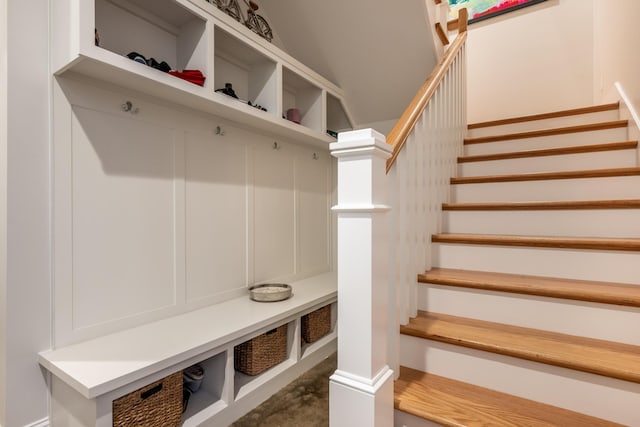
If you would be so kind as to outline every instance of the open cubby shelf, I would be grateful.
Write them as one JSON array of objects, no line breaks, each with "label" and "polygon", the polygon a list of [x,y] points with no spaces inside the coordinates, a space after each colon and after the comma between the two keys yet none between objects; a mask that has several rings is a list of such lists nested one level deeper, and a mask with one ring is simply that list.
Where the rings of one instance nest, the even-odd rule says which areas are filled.
[{"label": "open cubby shelf", "polygon": [[337,303],[335,302],[330,304],[331,316],[331,325],[328,333],[314,342],[310,343],[305,342],[304,339],[301,339],[301,352],[300,357],[303,359],[314,353],[317,349],[321,348],[337,338]]},{"label": "open cubby shelf", "polygon": [[226,373],[227,351],[223,352],[199,362],[203,368],[205,374],[200,387],[196,392],[191,394],[189,400],[186,410],[183,415],[184,420],[191,418],[201,412],[209,409],[213,406],[219,410],[223,409],[226,405],[223,399],[223,393],[226,382]]},{"label": "open cubby shelf", "polygon": [[[52,66],[56,75],[81,74],[197,110],[231,120],[251,130],[263,131],[299,142],[327,148],[336,139],[327,135],[327,130],[350,130],[352,126],[341,89],[287,54],[264,40],[205,0],[54,0],[61,13],[53,23],[55,35],[66,48],[55,49]],[[152,57],[157,63],[165,62],[174,70],[200,70],[206,78],[202,87],[130,59],[125,55],[135,52],[150,61]],[[232,98],[214,91],[223,87],[230,82],[239,99]],[[289,109],[299,110],[300,124],[285,120]],[[73,21],[62,13],[79,9],[80,21]],[[249,106],[247,102],[258,105],[267,111]],[[99,46],[94,43],[96,30],[99,37]]]}]

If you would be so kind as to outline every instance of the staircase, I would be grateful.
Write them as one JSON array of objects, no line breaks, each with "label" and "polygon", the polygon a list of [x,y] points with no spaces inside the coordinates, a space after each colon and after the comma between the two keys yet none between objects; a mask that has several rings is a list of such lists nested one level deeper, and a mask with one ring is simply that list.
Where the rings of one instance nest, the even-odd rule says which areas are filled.
[{"label": "staircase", "polygon": [[400,377],[395,383],[396,425],[495,426],[640,426],[640,176],[637,141],[628,141],[627,122],[619,119],[618,104],[600,106],[470,125],[464,155],[458,159],[458,177],[451,178],[451,202],[442,205],[442,232],[432,236],[432,269],[418,276],[418,315],[400,330]]}]

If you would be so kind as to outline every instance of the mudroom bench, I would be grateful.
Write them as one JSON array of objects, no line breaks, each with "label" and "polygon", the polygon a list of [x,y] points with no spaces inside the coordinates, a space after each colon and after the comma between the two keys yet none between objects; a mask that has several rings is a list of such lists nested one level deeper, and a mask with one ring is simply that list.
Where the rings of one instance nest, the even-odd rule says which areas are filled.
[{"label": "mudroom bench", "polygon": [[[39,362],[50,374],[52,393],[52,426],[113,426],[113,401],[198,363],[204,369],[204,377],[199,390],[191,395],[186,410],[181,417],[181,426],[210,425],[227,425],[271,395],[306,370],[313,366],[336,350],[336,306],[337,294],[335,273],[327,273],[292,283],[293,296],[285,301],[266,303],[251,301],[248,295],[187,313],[72,345],[43,352],[39,356]],[[287,325],[286,355],[283,361],[263,372],[252,376],[244,374],[234,369],[234,347],[282,325]],[[328,333],[314,342],[307,344],[301,336],[302,317],[325,306],[330,306],[331,325]],[[162,390],[161,384],[150,391]]]}]

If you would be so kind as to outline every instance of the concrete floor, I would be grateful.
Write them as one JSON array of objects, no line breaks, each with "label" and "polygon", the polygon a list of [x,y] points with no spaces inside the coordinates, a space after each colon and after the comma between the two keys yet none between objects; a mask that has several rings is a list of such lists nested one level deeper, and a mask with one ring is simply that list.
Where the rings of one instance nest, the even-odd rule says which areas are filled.
[{"label": "concrete floor", "polygon": [[337,356],[335,352],[333,355],[299,377],[252,411],[231,425],[231,427],[322,427],[329,426],[329,376],[335,371],[337,364]]}]

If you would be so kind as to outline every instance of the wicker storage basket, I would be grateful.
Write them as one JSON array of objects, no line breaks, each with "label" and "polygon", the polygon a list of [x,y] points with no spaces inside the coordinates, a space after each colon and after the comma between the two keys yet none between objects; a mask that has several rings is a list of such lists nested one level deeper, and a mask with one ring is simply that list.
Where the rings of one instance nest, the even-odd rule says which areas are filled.
[{"label": "wicker storage basket", "polygon": [[329,333],[331,328],[331,306],[327,305],[306,315],[302,316],[301,321],[301,331],[303,340],[308,343],[312,343],[316,341]]},{"label": "wicker storage basket", "polygon": [[237,371],[250,375],[257,375],[270,368],[280,363],[286,359],[287,351],[287,323],[277,328],[269,331],[239,345],[234,347],[234,366]]},{"label": "wicker storage basket", "polygon": [[183,385],[182,372],[180,371],[117,399],[113,401],[113,427],[176,427],[181,425]]}]

